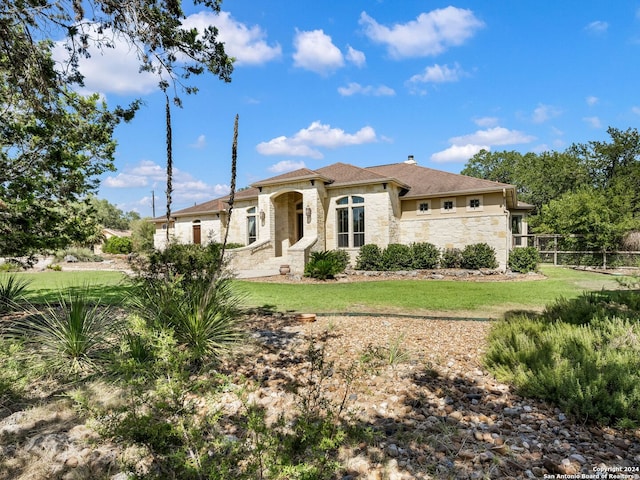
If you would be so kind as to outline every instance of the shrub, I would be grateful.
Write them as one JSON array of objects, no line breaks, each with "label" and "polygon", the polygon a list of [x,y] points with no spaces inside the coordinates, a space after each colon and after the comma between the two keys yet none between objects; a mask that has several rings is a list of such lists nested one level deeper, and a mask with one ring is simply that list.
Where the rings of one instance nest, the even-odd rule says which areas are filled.
[{"label": "shrub", "polygon": [[162,279],[147,279],[136,286],[130,305],[137,314],[144,319],[151,328],[159,331],[167,329],[173,333],[177,342],[187,350],[194,365],[199,366],[206,360],[216,360],[233,345],[241,340],[242,336],[238,321],[242,313],[240,305],[242,298],[233,288],[231,280],[227,278],[219,278],[214,283],[205,280],[187,281],[181,276]]},{"label": "shrub", "polygon": [[139,262],[134,267],[140,276],[151,278],[169,278],[181,275],[186,281],[210,281],[218,270],[220,265],[222,244],[213,242],[206,245],[194,244],[184,244],[172,243],[165,250],[152,252],[148,257],[140,257]]},{"label": "shrub", "polygon": [[524,273],[537,271],[540,258],[538,251],[535,247],[524,247],[522,248],[514,248],[509,255],[508,265],[511,270],[515,272]]},{"label": "shrub", "polygon": [[389,244],[382,253],[381,264],[383,270],[402,270],[411,269],[413,264],[412,252],[410,247],[408,245],[400,244]]},{"label": "shrub", "polygon": [[512,382],[521,394],[541,398],[555,403],[567,411],[585,420],[596,421],[606,424],[638,425],[640,420],[640,325],[636,311],[635,321],[614,317],[594,317],[588,324],[576,325],[562,321],[550,322],[543,318],[517,317],[497,323],[491,331],[485,362],[500,380]]},{"label": "shrub", "polygon": [[0,275],[0,314],[2,314],[17,310],[24,299],[25,291],[31,282],[25,278],[17,277],[19,276],[8,274],[10,275]]},{"label": "shrub", "polygon": [[349,259],[348,252],[341,250],[330,250],[332,251],[312,252],[309,261],[306,265],[304,275],[313,278],[324,280],[331,278],[340,273],[344,272],[348,265]]},{"label": "shrub", "polygon": [[461,256],[461,267],[467,269],[475,270],[482,269],[488,269],[497,268],[498,264],[496,258],[496,254],[494,248],[485,243],[478,243],[476,244],[467,245],[462,251]]},{"label": "shrub", "polygon": [[356,259],[356,270],[364,270],[373,271],[381,269],[381,261],[382,253],[379,247],[374,244],[367,244],[362,246]]},{"label": "shrub", "polygon": [[113,236],[108,239],[104,243],[102,248],[103,252],[107,253],[116,254],[128,254],[132,252],[133,246],[133,240],[129,237],[123,237]]},{"label": "shrub", "polygon": [[36,314],[20,319],[10,331],[14,334],[24,336],[28,344],[35,348],[41,357],[56,371],[63,374],[76,376],[94,371],[104,356],[106,350],[114,339],[114,334],[119,331],[121,321],[106,307],[91,303],[88,286],[77,288],[69,288],[68,291],[59,293],[58,303],[54,305],[47,304],[42,314]]},{"label": "shrub", "polygon": [[411,246],[411,254],[413,258],[413,267],[417,269],[430,269],[437,268],[440,258],[440,253],[436,246],[430,243],[423,242],[425,243],[413,243]]},{"label": "shrub", "polygon": [[70,248],[56,252],[54,259],[55,262],[64,262],[66,257],[75,257],[76,260],[82,262],[100,262],[103,260],[101,256],[97,255],[88,248]]},{"label": "shrub", "polygon": [[462,253],[459,249],[455,248],[451,248],[443,250],[441,258],[441,268],[461,268],[462,262]]}]

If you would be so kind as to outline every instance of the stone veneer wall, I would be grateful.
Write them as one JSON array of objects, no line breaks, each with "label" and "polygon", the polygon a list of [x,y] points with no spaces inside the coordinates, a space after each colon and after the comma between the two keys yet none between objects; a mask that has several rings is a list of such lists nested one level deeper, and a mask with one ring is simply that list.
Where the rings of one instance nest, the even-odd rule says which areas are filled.
[{"label": "stone veneer wall", "polygon": [[406,220],[402,222],[401,228],[402,232],[401,243],[428,242],[441,249],[455,248],[462,249],[469,244],[486,243],[495,249],[500,270],[506,269],[509,251],[508,224],[508,214],[494,214],[494,215],[445,217]]}]

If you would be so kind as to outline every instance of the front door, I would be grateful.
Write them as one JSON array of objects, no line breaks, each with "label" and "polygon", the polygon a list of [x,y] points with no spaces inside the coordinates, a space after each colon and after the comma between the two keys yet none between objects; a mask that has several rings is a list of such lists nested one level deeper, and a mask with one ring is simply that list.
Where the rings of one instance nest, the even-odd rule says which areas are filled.
[{"label": "front door", "polygon": [[193,243],[196,244],[201,244],[201,226],[198,224],[194,224],[193,227]]},{"label": "front door", "polygon": [[304,234],[304,226],[303,213],[301,212],[297,212],[297,217],[296,215],[297,223],[296,233],[297,235],[297,241],[298,241],[303,238]]}]

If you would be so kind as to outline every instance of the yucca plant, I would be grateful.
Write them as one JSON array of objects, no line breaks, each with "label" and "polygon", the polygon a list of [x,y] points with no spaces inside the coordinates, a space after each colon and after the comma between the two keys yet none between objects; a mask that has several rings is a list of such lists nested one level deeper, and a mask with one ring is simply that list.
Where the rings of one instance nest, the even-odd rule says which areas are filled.
[{"label": "yucca plant", "polygon": [[117,337],[122,323],[109,307],[105,307],[91,301],[88,287],[69,288],[66,292],[60,292],[57,304],[46,304],[45,308],[17,321],[10,331],[24,337],[27,343],[58,373],[74,376],[95,372],[108,349]]},{"label": "yucca plant", "polygon": [[18,309],[25,299],[25,292],[31,281],[24,278],[13,275],[0,275],[0,314],[4,314]]},{"label": "yucca plant", "polygon": [[132,309],[146,320],[151,328],[167,328],[173,331],[177,342],[188,349],[195,364],[201,364],[206,360],[214,360],[227,351],[243,337],[239,324],[239,319],[242,313],[240,305],[242,298],[233,288],[229,278],[221,278],[214,281],[189,281],[183,285],[180,278],[169,279],[149,280],[139,285],[131,302]]}]

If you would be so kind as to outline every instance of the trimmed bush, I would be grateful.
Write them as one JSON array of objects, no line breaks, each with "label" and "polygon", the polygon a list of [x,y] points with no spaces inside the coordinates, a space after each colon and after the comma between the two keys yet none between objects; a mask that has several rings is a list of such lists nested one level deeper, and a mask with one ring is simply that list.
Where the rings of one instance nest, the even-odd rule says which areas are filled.
[{"label": "trimmed bush", "polygon": [[462,253],[459,249],[455,248],[449,248],[451,249],[446,249],[442,252],[441,259],[440,263],[442,268],[461,268],[462,262]]},{"label": "trimmed bush", "polygon": [[382,253],[381,262],[382,270],[405,270],[413,268],[413,261],[411,248],[407,245],[401,244],[389,244]]},{"label": "trimmed bush", "polygon": [[485,243],[478,243],[476,244],[468,245],[461,251],[461,267],[467,269],[475,270],[482,269],[490,269],[497,268],[498,266],[495,249]]},{"label": "trimmed bush", "polygon": [[313,278],[324,280],[331,278],[340,273],[344,272],[348,265],[349,261],[349,257],[347,252],[342,250],[329,250],[331,251],[315,252],[311,253],[309,262],[306,265],[304,275]]},{"label": "trimmed bush", "polygon": [[432,269],[437,268],[440,260],[440,253],[436,246],[430,243],[423,242],[421,243],[413,243],[411,246],[411,254],[413,258],[413,267],[417,269]]},{"label": "trimmed bush", "polygon": [[508,266],[514,272],[524,273],[537,271],[540,258],[538,251],[535,247],[524,247],[522,248],[516,248],[511,251],[509,255]]},{"label": "trimmed bush", "polygon": [[367,244],[362,246],[356,259],[356,269],[359,270],[375,271],[381,268],[382,251],[376,244]]},{"label": "trimmed bush", "polygon": [[123,237],[113,236],[106,240],[102,248],[103,252],[107,253],[116,254],[128,254],[132,252],[133,247],[133,243],[131,237]]}]

